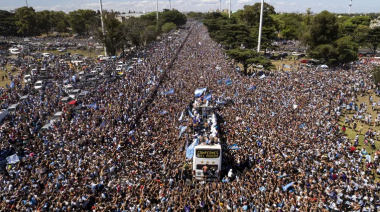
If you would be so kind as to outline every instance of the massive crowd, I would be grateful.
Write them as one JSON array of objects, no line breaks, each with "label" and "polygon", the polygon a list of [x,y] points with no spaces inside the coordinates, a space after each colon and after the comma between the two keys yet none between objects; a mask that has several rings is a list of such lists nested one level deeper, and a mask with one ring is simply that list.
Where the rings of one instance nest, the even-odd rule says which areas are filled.
[{"label": "massive crowd", "polygon": [[[373,88],[367,67],[362,66],[348,71],[310,70],[301,69],[296,72],[268,72],[264,75],[247,77],[237,72],[234,64],[227,59],[221,47],[208,36],[206,27],[198,23],[188,23],[192,30],[182,30],[175,39],[154,44],[151,48],[158,49],[150,53],[129,73],[114,83],[102,84],[92,89],[81,104],[88,105],[95,103],[96,107],[87,107],[79,112],[71,110],[70,106],[59,101],[62,90],[58,85],[30,96],[17,111],[4,119],[0,132],[1,143],[0,162],[4,157],[17,153],[21,161],[10,164],[0,164],[4,170],[0,176],[0,208],[5,211],[185,211],[377,211],[380,205],[379,182],[375,181],[379,168],[378,158],[369,156],[366,151],[353,149],[353,142],[346,138],[338,124],[339,116],[344,113],[341,105],[350,103]],[[192,125],[192,120],[189,115],[179,118],[194,98],[194,91],[205,86],[212,95],[211,104],[216,105],[220,118],[219,132],[223,148],[223,165],[225,170],[233,169],[239,171],[235,179],[207,183],[192,181],[189,169],[190,161],[185,159],[185,145],[191,143],[193,134],[190,127],[179,137],[179,125]],[[2,89],[0,104],[3,108],[20,101],[19,97],[30,92],[31,86],[17,86],[13,89]],[[65,66],[61,67],[52,62],[53,77],[57,82],[75,73]],[[62,116],[47,133],[39,130],[56,111],[64,111]],[[236,144],[239,150],[231,150],[226,147]],[[173,93],[162,95],[173,88]],[[233,83],[225,84],[228,79]]]}]

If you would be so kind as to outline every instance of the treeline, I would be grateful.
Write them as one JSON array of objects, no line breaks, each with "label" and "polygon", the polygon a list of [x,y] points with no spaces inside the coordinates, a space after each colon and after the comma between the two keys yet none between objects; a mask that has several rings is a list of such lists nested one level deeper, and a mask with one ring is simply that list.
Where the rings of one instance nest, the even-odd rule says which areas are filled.
[{"label": "treeline", "polygon": [[67,14],[61,11],[50,11],[46,10],[37,12],[31,7],[22,7],[17,9],[14,14],[6,11],[0,11],[0,35],[7,36],[37,36],[43,34],[49,35],[52,32],[65,33],[70,32],[83,36],[93,36],[102,42],[107,48],[108,55],[115,55],[117,51],[123,51],[132,46],[143,46],[152,41],[156,40],[161,33],[166,33],[180,26],[185,24],[187,20],[185,15],[176,10],[172,10],[164,9],[163,12],[159,12],[159,18],[157,22],[156,12],[149,13],[137,18],[133,17],[127,18],[121,23],[117,18],[120,12],[108,11],[103,11],[103,21],[106,34],[104,36],[101,30],[101,16],[100,11],[86,10],[81,9],[70,12]]},{"label": "treeline", "polygon": [[[373,54],[376,54],[377,47],[380,43],[380,28],[370,28],[370,23],[377,15],[365,16],[339,15],[324,11],[314,16],[309,8],[305,14],[289,13],[279,14],[275,12],[275,8],[268,3],[264,3],[263,26],[262,30],[261,49],[265,54],[267,50],[274,50],[278,48],[273,41],[282,39],[291,40],[299,40],[307,49],[307,53],[310,58],[320,59],[327,64],[339,64],[352,62],[358,59],[358,48],[369,48]],[[271,67],[271,63],[259,54],[252,50],[257,46],[260,17],[260,2],[253,5],[245,5],[243,9],[232,14],[230,19],[227,13],[210,13],[202,16],[203,22],[208,28],[211,37],[225,48],[227,53],[234,59],[240,62],[246,66],[253,63],[262,65],[265,67]]]}]

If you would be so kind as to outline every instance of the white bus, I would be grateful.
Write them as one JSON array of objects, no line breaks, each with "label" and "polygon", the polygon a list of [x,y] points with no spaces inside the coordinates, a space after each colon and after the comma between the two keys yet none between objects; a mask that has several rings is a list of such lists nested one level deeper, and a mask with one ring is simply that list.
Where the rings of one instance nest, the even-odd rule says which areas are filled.
[{"label": "white bus", "polygon": [[197,180],[216,181],[220,179],[220,177],[222,166],[222,150],[218,134],[217,125],[217,120],[216,115],[214,111],[214,107],[209,105],[209,103],[197,99],[194,101],[192,110],[197,124],[194,127],[194,133],[197,137],[199,144],[194,147],[193,160],[193,177]]},{"label": "white bus", "polygon": [[[201,145],[197,145],[194,149],[193,164],[193,175],[196,180],[201,180],[206,179],[206,181],[218,181],[220,178],[221,171],[222,165],[222,149],[220,144],[209,145],[205,144],[199,144]],[[207,167],[207,171],[208,172],[204,173],[204,170],[206,170],[205,166]]]}]

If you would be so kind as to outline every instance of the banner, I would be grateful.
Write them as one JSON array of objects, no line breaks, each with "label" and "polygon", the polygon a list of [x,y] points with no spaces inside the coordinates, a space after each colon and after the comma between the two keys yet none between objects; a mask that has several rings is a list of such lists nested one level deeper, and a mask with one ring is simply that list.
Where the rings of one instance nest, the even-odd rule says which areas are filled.
[{"label": "banner", "polygon": [[197,146],[199,141],[198,137],[197,139],[194,139],[194,141],[190,146],[186,148],[186,158],[189,159],[193,158],[195,146]]},{"label": "banner", "polygon": [[165,111],[164,109],[163,111],[159,111],[158,113],[163,115],[169,112]]}]

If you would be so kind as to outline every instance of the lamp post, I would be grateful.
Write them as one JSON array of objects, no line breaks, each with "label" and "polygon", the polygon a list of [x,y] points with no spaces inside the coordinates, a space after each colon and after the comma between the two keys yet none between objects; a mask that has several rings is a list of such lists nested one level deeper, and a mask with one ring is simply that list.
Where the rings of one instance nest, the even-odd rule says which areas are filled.
[{"label": "lamp post", "polygon": [[158,22],[158,0],[156,0],[156,12],[157,24]]},{"label": "lamp post", "polygon": [[219,7],[220,13],[222,13],[221,6],[221,0],[220,1],[220,6]]},{"label": "lamp post", "polygon": [[229,0],[229,18],[231,18],[231,0]]},{"label": "lamp post", "polygon": [[170,11],[171,9],[171,0],[169,0],[170,6]]},{"label": "lamp post", "polygon": [[261,0],[261,6],[260,19],[259,32],[258,43],[257,52],[260,52],[261,44],[261,40],[262,28],[263,18],[263,14],[264,0]]},{"label": "lamp post", "polygon": [[26,1],[26,5],[28,8],[28,4],[27,0],[25,0]]},{"label": "lamp post", "polygon": [[[102,0],[99,0],[100,6],[101,21],[102,32],[103,36],[105,36],[105,32],[103,20],[103,15],[102,10],[103,12],[102,7]],[[106,46],[104,43],[104,48],[105,56],[107,56],[107,51]]]}]

